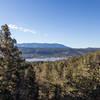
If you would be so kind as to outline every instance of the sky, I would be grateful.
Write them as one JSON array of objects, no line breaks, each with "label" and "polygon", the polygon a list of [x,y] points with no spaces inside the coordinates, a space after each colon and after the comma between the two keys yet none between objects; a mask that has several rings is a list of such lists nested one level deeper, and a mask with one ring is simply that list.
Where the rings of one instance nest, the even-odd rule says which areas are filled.
[{"label": "sky", "polygon": [[100,0],[0,0],[0,26],[3,24],[8,24],[9,27],[12,34],[12,37],[16,39],[18,43],[58,43],[63,44],[70,47],[75,48],[79,48],[96,47],[100,47]]}]

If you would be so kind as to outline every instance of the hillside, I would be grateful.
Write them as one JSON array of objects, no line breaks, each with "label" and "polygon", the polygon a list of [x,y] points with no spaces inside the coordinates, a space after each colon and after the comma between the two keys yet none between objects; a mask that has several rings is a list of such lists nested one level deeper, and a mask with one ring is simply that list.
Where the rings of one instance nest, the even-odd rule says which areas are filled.
[{"label": "hillside", "polygon": [[62,57],[77,56],[82,55],[94,52],[100,50],[100,48],[90,48],[82,49],[68,48],[35,48],[23,47],[19,47],[19,48],[23,53],[23,57],[26,58],[32,58],[39,57],[37,58],[46,57],[44,58],[49,57]]},{"label": "hillside", "polygon": [[58,61],[54,62],[32,62],[32,65],[34,69],[35,67],[36,77],[39,87],[39,96],[40,100],[100,100],[100,51],[98,52],[94,52],[96,53],[89,54],[82,56],[76,57],[78,56],[71,57],[67,60]]}]

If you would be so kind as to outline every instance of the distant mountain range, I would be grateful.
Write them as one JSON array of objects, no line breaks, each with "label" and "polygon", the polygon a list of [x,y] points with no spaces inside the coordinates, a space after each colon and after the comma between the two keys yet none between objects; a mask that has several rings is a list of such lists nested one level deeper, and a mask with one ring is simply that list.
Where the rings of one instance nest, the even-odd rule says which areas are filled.
[{"label": "distant mountain range", "polygon": [[41,58],[45,57],[43,58],[50,57],[67,57],[74,56],[78,56],[91,53],[97,51],[99,51],[100,49],[100,48],[92,48],[78,49],[65,46],[61,44],[53,43],[54,44],[44,43],[25,43],[21,44],[17,44],[17,45],[22,52],[23,53],[23,57],[26,58]]},{"label": "distant mountain range", "polygon": [[22,47],[35,48],[71,48],[64,45],[56,43],[23,43],[21,44],[17,44],[18,47]]}]

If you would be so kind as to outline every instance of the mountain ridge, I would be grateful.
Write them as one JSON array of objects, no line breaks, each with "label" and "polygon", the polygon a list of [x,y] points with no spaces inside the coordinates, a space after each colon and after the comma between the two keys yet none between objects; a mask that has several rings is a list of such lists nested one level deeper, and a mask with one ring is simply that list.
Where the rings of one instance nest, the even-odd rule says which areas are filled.
[{"label": "mountain ridge", "polygon": [[71,48],[71,47],[66,46],[62,44],[56,43],[17,43],[19,44],[15,44],[19,47],[23,47],[36,48]]}]

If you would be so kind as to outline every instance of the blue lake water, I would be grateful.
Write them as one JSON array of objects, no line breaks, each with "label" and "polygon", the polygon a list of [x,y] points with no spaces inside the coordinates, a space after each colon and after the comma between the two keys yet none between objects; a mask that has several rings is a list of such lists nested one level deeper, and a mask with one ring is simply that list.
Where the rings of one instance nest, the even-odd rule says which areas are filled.
[{"label": "blue lake water", "polygon": [[64,58],[57,57],[59,58],[35,58],[31,59],[27,59],[25,60],[29,62],[42,61],[55,61],[62,60],[66,60],[68,58],[62,57]]}]

